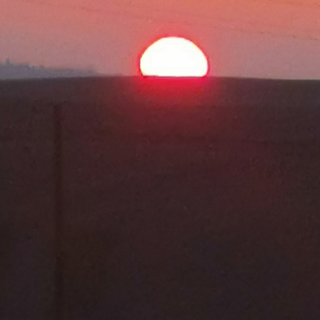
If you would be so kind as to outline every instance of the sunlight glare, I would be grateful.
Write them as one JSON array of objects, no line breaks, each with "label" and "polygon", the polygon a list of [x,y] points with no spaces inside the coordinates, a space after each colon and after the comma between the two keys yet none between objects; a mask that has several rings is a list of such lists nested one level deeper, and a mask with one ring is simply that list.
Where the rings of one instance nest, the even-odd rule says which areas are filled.
[{"label": "sunlight glare", "polygon": [[174,77],[203,77],[207,75],[209,67],[208,64],[208,60],[203,52],[191,41],[180,37],[167,37],[159,40],[152,44],[143,54],[140,60],[140,71],[143,76]]}]

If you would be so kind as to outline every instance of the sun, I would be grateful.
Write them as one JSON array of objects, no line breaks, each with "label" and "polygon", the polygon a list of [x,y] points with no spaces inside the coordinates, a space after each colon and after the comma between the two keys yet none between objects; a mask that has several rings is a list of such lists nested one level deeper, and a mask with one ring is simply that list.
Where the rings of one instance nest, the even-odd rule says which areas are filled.
[{"label": "sun", "polygon": [[172,77],[203,77],[208,75],[209,65],[207,57],[197,45],[191,41],[181,37],[165,37],[155,42],[146,49],[142,55],[140,61],[140,71],[143,76]]}]

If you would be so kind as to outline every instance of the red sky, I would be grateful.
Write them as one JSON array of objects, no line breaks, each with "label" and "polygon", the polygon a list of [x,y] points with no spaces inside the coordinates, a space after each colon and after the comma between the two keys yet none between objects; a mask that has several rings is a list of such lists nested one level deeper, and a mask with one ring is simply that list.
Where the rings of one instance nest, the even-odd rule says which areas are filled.
[{"label": "red sky", "polygon": [[112,74],[133,74],[136,69],[136,57],[142,47],[163,34],[180,34],[193,40],[208,54],[212,67],[212,73],[217,75],[255,77],[290,78],[320,78],[320,0],[161,0],[6,0],[0,0],[0,61],[8,57],[17,62],[27,62],[37,65],[76,67],[85,67],[92,66],[99,71]]}]

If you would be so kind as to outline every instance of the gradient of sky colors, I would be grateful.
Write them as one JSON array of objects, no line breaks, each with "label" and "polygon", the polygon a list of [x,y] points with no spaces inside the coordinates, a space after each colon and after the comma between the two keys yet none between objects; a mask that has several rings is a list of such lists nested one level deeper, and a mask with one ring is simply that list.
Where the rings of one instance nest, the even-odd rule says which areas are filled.
[{"label": "gradient of sky colors", "polygon": [[276,78],[299,78],[320,79],[320,0],[138,0],[0,0],[0,61],[9,58],[16,62],[28,62],[35,65],[78,67],[87,68],[91,66],[98,71],[109,74],[135,74],[137,69],[136,59],[141,49],[158,37],[164,35],[183,35],[195,41],[208,55],[211,63],[212,75]]}]

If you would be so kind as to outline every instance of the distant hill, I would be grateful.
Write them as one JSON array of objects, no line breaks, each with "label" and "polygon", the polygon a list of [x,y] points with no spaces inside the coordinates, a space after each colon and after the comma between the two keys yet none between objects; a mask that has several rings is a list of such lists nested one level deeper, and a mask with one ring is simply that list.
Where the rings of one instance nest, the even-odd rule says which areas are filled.
[{"label": "distant hill", "polygon": [[28,64],[14,64],[8,59],[3,63],[0,62],[0,79],[17,79],[40,78],[53,78],[76,77],[85,77],[98,75],[95,71],[91,70],[72,69],[56,68],[49,68],[42,66],[32,66]]},{"label": "distant hill", "polygon": [[[210,78],[180,79],[98,76],[100,77],[38,80],[2,81],[0,85],[0,299],[1,320],[20,320],[43,319],[58,307],[67,320],[134,319],[192,320],[197,319],[292,319],[320,319],[320,256],[319,252],[320,162],[320,81],[286,81]],[[62,303],[55,289],[62,287]],[[61,251],[62,263],[57,262]]]}]

